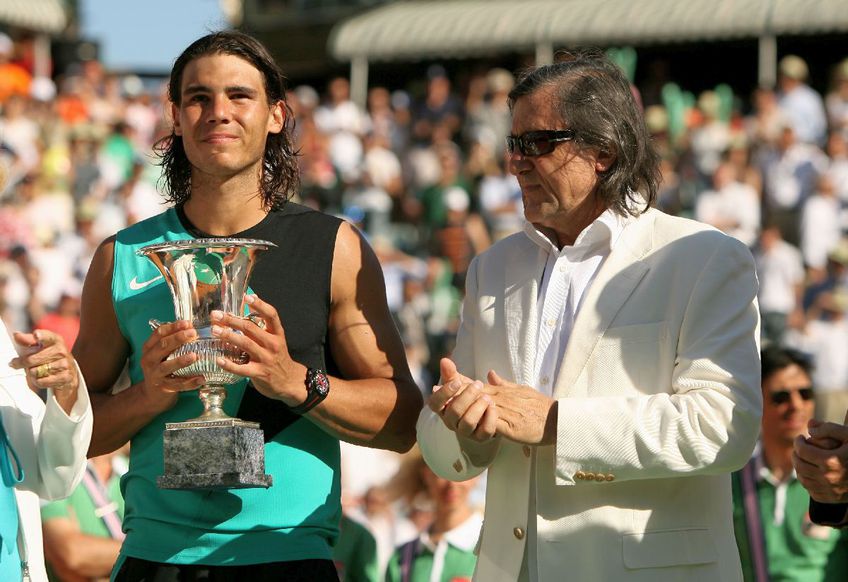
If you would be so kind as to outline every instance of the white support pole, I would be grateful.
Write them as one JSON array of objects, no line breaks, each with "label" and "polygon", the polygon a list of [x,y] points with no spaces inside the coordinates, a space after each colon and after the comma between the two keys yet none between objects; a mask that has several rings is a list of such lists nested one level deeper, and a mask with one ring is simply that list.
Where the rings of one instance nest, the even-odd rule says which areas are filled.
[{"label": "white support pole", "polygon": [[350,76],[351,98],[358,106],[364,109],[366,106],[368,86],[368,70],[369,66],[367,57],[361,55],[352,57]]},{"label": "white support pole", "polygon": [[541,42],[536,45],[535,61],[537,66],[554,63],[554,53],[553,44],[550,42]]},{"label": "white support pole", "polygon": [[774,88],[777,80],[777,38],[772,34],[765,34],[759,38],[758,79],[759,86],[763,87]]},{"label": "white support pole", "polygon": [[51,73],[50,68],[51,59],[50,48],[50,37],[46,34],[40,33],[35,36],[34,43],[34,77],[45,77],[49,78]]}]

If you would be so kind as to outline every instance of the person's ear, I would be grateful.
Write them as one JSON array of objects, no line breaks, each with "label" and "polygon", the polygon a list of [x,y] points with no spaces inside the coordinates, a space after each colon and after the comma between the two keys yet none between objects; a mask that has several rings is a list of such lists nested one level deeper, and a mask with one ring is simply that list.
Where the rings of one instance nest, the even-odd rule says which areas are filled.
[{"label": "person's ear", "polygon": [[615,161],[616,157],[614,153],[603,151],[599,151],[595,161],[595,167],[596,173],[602,174],[606,172],[611,168]]},{"label": "person's ear", "polygon": [[286,111],[283,101],[277,101],[272,107],[268,125],[268,133],[277,134],[282,131],[285,123]]}]

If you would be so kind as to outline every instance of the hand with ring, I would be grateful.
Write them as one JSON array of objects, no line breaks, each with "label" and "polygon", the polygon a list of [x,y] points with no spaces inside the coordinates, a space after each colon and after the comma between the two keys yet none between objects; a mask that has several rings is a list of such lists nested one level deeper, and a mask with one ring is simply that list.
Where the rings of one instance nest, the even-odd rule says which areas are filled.
[{"label": "hand with ring", "polygon": [[42,379],[48,377],[52,372],[51,365],[48,361],[48,363],[38,365],[34,367],[36,379]]},{"label": "hand with ring", "polygon": [[80,380],[75,361],[61,336],[46,330],[36,330],[31,333],[14,332],[14,339],[18,346],[19,356],[11,361],[11,367],[18,369],[25,369],[28,385],[35,390],[52,389],[59,404],[68,412],[76,401]]}]

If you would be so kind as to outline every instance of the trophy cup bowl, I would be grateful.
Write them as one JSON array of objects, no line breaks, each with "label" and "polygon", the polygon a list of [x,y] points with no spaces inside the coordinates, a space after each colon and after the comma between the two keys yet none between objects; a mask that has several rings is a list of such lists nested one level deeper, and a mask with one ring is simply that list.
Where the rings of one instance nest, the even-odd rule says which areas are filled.
[{"label": "trophy cup bowl", "polygon": [[[205,238],[156,243],[141,248],[136,252],[152,261],[162,275],[171,293],[176,320],[189,320],[199,335],[196,339],[179,347],[167,359],[173,359],[189,352],[197,355],[195,362],[174,372],[177,377],[204,376],[204,385],[199,388],[199,396],[204,408],[201,416],[184,422],[167,423],[164,438],[165,475],[159,477],[158,483],[161,488],[194,489],[271,486],[271,477],[264,474],[264,439],[258,423],[245,421],[227,416],[222,407],[226,394],[226,386],[239,380],[240,376],[223,370],[216,362],[220,356],[239,363],[247,362],[247,355],[234,346],[212,335],[211,313],[216,310],[242,317],[244,312],[244,299],[250,275],[259,253],[277,245],[263,240],[229,238]],[[154,329],[162,323],[151,319],[150,324]]]}]

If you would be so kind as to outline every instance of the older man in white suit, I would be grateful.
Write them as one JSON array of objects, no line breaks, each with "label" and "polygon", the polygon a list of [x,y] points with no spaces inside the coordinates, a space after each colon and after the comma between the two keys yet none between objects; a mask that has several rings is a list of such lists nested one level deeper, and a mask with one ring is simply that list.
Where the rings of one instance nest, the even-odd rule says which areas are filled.
[{"label": "older man in white suit", "polygon": [[658,189],[658,161],[629,85],[619,69],[599,53],[577,53],[527,72],[509,95],[513,117],[509,165],[522,187],[526,230],[505,239],[477,258],[469,270],[462,322],[455,354],[442,362],[442,380],[419,417],[418,436],[425,459],[440,476],[462,481],[489,469],[487,499],[475,580],[488,582],[526,580],[540,582],[559,580],[716,582],[742,580],[732,523],[730,473],[747,462],[757,437],[761,410],[756,273],[750,253],[741,243],[709,227],[649,209]]}]

